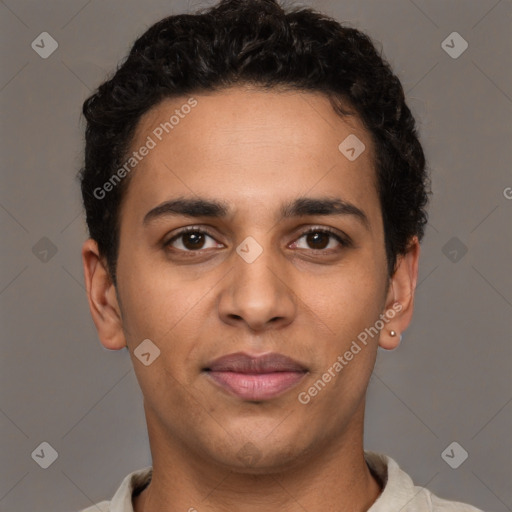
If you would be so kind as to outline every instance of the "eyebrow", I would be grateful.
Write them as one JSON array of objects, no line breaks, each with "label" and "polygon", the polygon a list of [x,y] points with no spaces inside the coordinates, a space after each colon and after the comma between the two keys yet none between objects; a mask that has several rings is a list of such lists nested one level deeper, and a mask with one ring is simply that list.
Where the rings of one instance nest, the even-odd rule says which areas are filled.
[{"label": "eyebrow", "polygon": [[[368,218],[364,211],[349,202],[336,198],[322,198],[300,197],[281,206],[280,213],[281,219],[306,216],[353,216],[369,230],[370,224]],[[220,218],[226,218],[231,210],[228,204],[220,201],[201,198],[177,198],[163,203],[148,211],[144,217],[143,224],[147,224],[156,219],[167,216],[178,216]]]}]

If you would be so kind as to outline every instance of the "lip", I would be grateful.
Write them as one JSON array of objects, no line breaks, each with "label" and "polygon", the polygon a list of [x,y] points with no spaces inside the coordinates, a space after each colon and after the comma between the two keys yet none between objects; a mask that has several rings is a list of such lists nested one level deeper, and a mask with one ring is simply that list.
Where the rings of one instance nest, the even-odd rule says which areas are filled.
[{"label": "lip", "polygon": [[298,384],[307,372],[306,367],[286,356],[275,353],[270,353],[252,356],[242,352],[238,352],[224,356],[213,361],[203,370],[212,381],[230,394],[234,395],[244,400],[255,401],[269,400],[281,395]]}]

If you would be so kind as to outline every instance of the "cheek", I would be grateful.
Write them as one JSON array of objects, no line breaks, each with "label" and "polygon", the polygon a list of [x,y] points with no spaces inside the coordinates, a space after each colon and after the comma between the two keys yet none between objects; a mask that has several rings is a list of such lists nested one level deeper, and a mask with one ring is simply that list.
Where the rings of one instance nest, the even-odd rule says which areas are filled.
[{"label": "cheek", "polygon": [[386,285],[385,275],[382,269],[383,265],[371,260],[364,266],[360,260],[341,268],[322,279],[310,276],[304,279],[305,286],[301,294],[306,304],[329,329],[333,333],[344,338],[348,335],[357,335],[355,331],[363,329],[374,322],[382,312],[385,299]]},{"label": "cheek", "polygon": [[[204,293],[203,287],[195,286],[185,286],[177,274],[167,276],[148,265],[138,265],[135,258],[126,273],[127,267],[119,266],[119,280],[123,285],[120,291],[123,320],[123,328],[138,381],[144,394],[152,409],[157,410],[159,402],[167,403],[173,409],[179,408],[184,399],[182,384],[189,382],[191,373],[190,354],[195,350],[202,323],[197,321],[197,308]],[[159,349],[159,356],[147,366],[138,359],[136,349],[147,338]]]},{"label": "cheek", "polygon": [[307,393],[318,394],[318,399],[311,400],[311,410],[322,416],[326,409],[330,410],[330,421],[334,423],[347,413],[348,409],[355,410],[364,394],[374,365],[377,352],[378,333],[369,328],[374,326],[382,313],[385,302],[386,280],[382,272],[383,264],[369,259],[368,265],[356,264],[339,272],[321,285],[317,282],[310,287],[310,300],[305,303],[313,313],[311,317],[318,327],[312,331],[314,342],[315,365],[307,387],[303,390]]},{"label": "cheek", "polygon": [[171,271],[169,268],[156,266],[151,263],[151,257],[142,253],[133,257],[129,262],[120,258],[118,266],[118,280],[122,285],[119,290],[123,315],[123,326],[127,332],[128,342],[133,344],[144,338],[153,339],[158,346],[168,342],[175,332],[183,329],[189,322],[189,314],[194,312],[204,293],[204,282],[185,283],[178,270]]}]

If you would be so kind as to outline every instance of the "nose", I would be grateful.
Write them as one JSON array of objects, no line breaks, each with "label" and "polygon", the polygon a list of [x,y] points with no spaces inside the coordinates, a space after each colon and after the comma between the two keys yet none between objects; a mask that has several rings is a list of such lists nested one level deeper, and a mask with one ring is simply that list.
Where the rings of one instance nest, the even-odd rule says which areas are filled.
[{"label": "nose", "polygon": [[293,291],[293,285],[284,266],[285,261],[280,261],[279,255],[273,255],[271,249],[264,249],[258,258],[250,264],[236,253],[233,254],[233,269],[228,275],[220,294],[218,305],[219,315],[223,322],[233,326],[240,326],[244,325],[253,331],[260,331],[268,329],[276,329],[284,327],[292,322],[296,314],[297,306],[296,298]]}]

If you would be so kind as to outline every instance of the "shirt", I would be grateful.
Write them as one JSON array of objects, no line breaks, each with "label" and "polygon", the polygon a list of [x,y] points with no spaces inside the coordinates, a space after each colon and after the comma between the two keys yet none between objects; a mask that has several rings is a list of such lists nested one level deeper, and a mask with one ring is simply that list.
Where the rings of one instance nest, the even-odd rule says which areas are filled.
[{"label": "shirt", "polygon": [[[367,512],[484,512],[468,504],[441,499],[423,487],[415,486],[412,480],[398,465],[391,457],[369,451],[365,451],[365,459],[372,473],[380,482],[383,488],[381,494]],[[104,501],[86,509],[81,512],[133,512],[132,495],[140,493],[150,482],[152,473],[152,466],[131,473],[125,477],[111,501]]]}]

